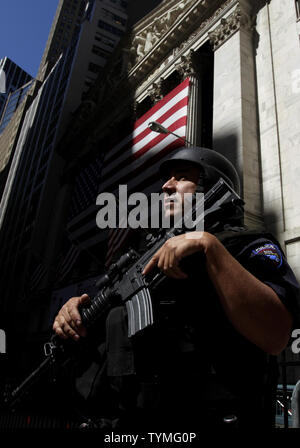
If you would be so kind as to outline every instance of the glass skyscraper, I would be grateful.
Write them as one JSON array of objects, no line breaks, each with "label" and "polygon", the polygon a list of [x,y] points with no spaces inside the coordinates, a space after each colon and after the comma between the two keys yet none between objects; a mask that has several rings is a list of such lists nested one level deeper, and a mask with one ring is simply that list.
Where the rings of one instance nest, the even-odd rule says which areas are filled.
[{"label": "glass skyscraper", "polygon": [[0,134],[1,134],[12,117],[15,111],[20,104],[21,104],[25,97],[31,86],[33,81],[31,80],[23,86],[9,94],[3,109],[2,116],[0,120]]},{"label": "glass skyscraper", "polygon": [[[2,78],[0,97],[0,133],[1,133],[11,117],[13,112],[6,114],[6,112],[8,105],[8,101],[10,102],[9,107],[10,112],[15,110],[22,100],[29,86],[28,83],[34,78],[7,57],[5,57],[0,60],[0,73],[2,74]],[[22,89],[12,99],[11,94],[15,92],[20,89]],[[4,115],[6,115],[5,121],[4,125]],[[23,86],[25,87],[25,90],[22,90]]]}]

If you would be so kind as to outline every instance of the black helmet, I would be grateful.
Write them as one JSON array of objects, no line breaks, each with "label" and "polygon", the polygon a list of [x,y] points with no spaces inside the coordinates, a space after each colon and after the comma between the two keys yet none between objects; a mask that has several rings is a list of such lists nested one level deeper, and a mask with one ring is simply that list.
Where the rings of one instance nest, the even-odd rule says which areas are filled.
[{"label": "black helmet", "polygon": [[170,167],[174,161],[188,161],[196,164],[204,170],[204,182],[205,186],[210,187],[218,181],[220,177],[224,178],[239,195],[240,193],[240,182],[238,174],[232,163],[222,155],[214,150],[202,147],[193,146],[195,147],[183,147],[179,148],[170,155],[169,158],[162,162],[160,166],[160,172],[162,177],[166,177],[167,173],[170,169]]}]

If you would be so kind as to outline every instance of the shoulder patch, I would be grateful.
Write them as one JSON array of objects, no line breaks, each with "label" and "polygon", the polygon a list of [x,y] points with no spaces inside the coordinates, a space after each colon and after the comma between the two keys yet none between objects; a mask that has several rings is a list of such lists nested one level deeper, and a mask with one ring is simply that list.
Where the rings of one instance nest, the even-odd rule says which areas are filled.
[{"label": "shoulder patch", "polygon": [[255,256],[261,257],[265,262],[267,262],[271,261],[276,268],[278,268],[282,265],[283,259],[283,258],[282,254],[280,250],[275,244],[271,243],[266,243],[252,250],[251,254],[251,258]]}]

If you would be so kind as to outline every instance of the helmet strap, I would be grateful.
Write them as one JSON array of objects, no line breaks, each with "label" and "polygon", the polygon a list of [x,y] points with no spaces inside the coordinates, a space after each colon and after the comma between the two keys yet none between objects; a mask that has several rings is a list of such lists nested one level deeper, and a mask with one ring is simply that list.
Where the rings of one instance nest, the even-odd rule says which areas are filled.
[{"label": "helmet strap", "polygon": [[204,193],[205,191],[205,174],[203,170],[201,170],[197,184],[196,188],[195,193]]}]

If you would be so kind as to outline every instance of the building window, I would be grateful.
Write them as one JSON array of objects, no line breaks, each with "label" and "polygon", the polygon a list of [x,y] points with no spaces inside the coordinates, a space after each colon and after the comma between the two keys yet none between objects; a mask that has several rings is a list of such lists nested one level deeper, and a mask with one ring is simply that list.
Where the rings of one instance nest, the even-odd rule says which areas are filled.
[{"label": "building window", "polygon": [[115,46],[116,41],[110,38],[109,37],[104,35],[99,32],[96,32],[95,39],[96,40],[103,43],[104,44],[112,48],[116,47]]},{"label": "building window", "polygon": [[103,29],[112,33],[113,34],[120,36],[121,36],[125,33],[123,31],[101,20],[99,20],[98,25],[99,28]]},{"label": "building window", "polygon": [[88,70],[94,73],[99,73],[100,69],[101,71],[101,66],[98,65],[93,63],[89,63]]},{"label": "building window", "polygon": [[92,50],[93,53],[104,58],[108,58],[109,57],[111,53],[105,50],[100,48],[99,46],[95,45],[93,45]]},{"label": "building window", "polygon": [[95,77],[93,76],[86,76],[85,81],[86,83],[90,83],[91,84],[95,82]]},{"label": "building window", "polygon": [[127,8],[128,4],[127,0],[110,0],[111,3],[118,4],[123,8]]},{"label": "building window", "polygon": [[300,19],[300,0],[295,0],[296,13],[297,19]]},{"label": "building window", "polygon": [[104,17],[106,17],[108,18],[118,25],[123,26],[127,25],[126,24],[126,19],[119,16],[110,11],[105,8],[102,8],[103,14],[104,12]]}]

